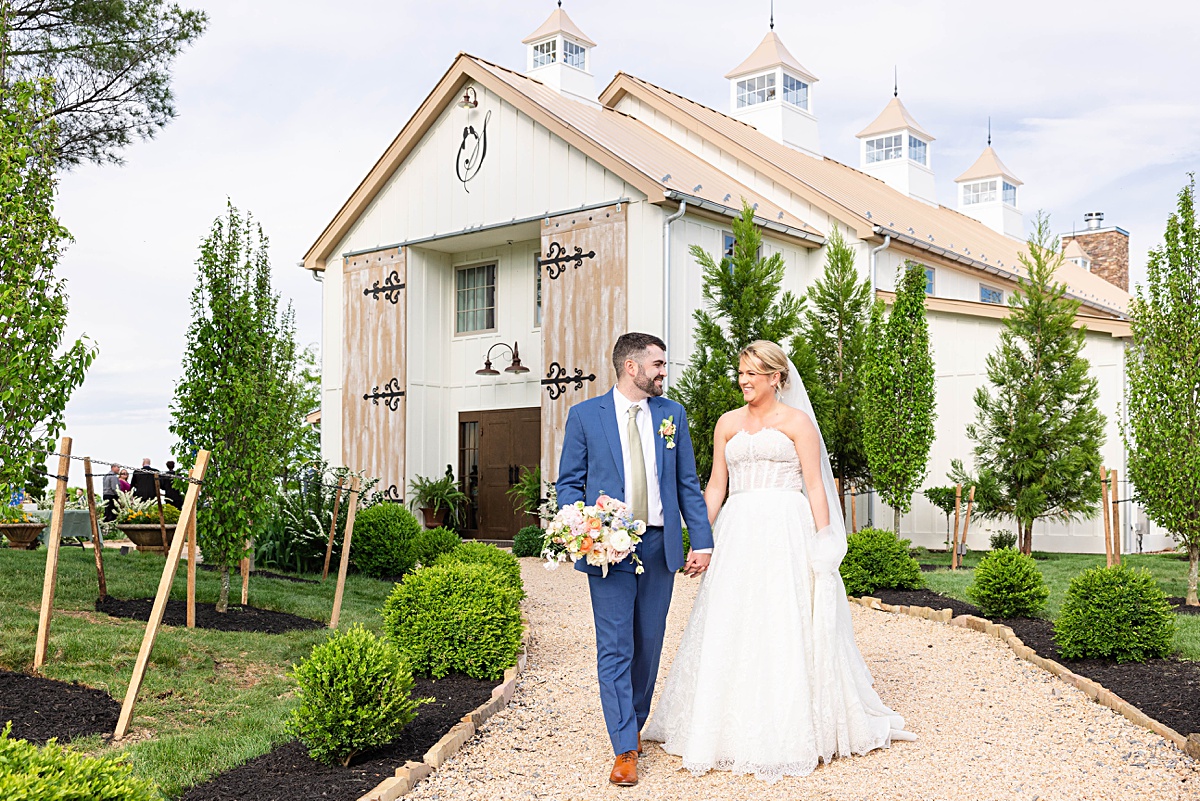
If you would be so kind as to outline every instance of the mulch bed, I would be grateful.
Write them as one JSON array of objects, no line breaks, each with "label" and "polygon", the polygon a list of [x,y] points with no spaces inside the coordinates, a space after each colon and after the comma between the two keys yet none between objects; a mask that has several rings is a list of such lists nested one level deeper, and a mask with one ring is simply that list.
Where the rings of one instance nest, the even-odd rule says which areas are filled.
[{"label": "mulch bed", "polygon": [[[288,581],[293,583],[314,584],[322,583],[319,580],[302,578],[297,576],[283,574],[262,570],[252,570],[250,573],[251,578],[267,578]],[[212,572],[217,572],[221,569],[214,565],[198,564],[197,569]],[[231,568],[231,575],[240,575],[237,570]]]},{"label": "mulch bed", "polygon": [[[244,632],[278,634],[300,630],[313,630],[326,627],[322,622],[286,613],[264,610],[249,606],[229,606],[226,613],[216,613],[215,604],[196,602],[196,627],[227,632]],[[120,618],[148,621],[153,604],[153,599],[137,599],[123,600],[109,597],[102,601],[96,601],[95,610]],[[186,626],[186,600],[169,600],[163,618],[164,625]]]},{"label": "mulch bed", "polygon": [[1097,659],[1069,660],[1062,658],[1053,636],[1053,622],[1042,619],[1018,618],[1013,619],[987,618],[974,606],[925,589],[917,590],[878,590],[870,594],[891,605],[924,606],[935,609],[952,608],[955,616],[967,614],[988,619],[995,623],[1009,626],[1022,641],[1041,656],[1061,663],[1075,673],[1093,680],[1153,718],[1182,734],[1200,733],[1200,662],[1185,661],[1175,658],[1153,659],[1143,663],[1119,664],[1113,660]]},{"label": "mulch bed", "polygon": [[1168,602],[1172,604],[1176,613],[1179,614],[1200,615],[1200,606],[1192,606],[1186,605],[1186,599],[1182,597],[1167,597]]},{"label": "mulch bed", "polygon": [[465,715],[490,699],[495,683],[459,675],[451,675],[437,681],[414,678],[413,698],[436,698],[434,702],[420,706],[418,717],[405,728],[399,738],[388,746],[356,757],[348,768],[328,766],[312,760],[299,742],[292,741],[189,790],[178,801],[280,801],[296,799],[322,799],[354,801],[391,775],[408,760],[420,761],[428,750]]},{"label": "mulch bed", "polygon": [[120,704],[103,691],[75,684],[0,670],[0,731],[10,719],[13,724],[11,737],[42,745],[53,737],[63,744],[77,737],[93,734],[111,734],[115,729],[120,711]]}]

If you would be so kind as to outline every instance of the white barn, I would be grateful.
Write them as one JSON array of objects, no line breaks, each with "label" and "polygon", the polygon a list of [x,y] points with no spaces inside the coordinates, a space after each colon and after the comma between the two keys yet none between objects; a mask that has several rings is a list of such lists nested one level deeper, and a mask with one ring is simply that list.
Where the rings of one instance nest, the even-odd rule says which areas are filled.
[{"label": "white barn", "polygon": [[[952,458],[971,459],[963,427],[974,417],[973,390],[985,382],[984,356],[994,348],[1024,248],[1017,179],[990,147],[957,178],[957,210],[936,204],[934,185],[935,142],[895,96],[861,133],[859,169],[821,156],[818,79],[770,32],[748,58],[728,73],[731,109],[723,114],[623,72],[598,93],[591,71],[593,42],[559,8],[528,38],[523,72],[462,53],[304,256],[304,268],[321,273],[324,291],[322,449],[326,459],[377,475],[397,500],[415,475],[437,476],[450,465],[473,499],[470,534],[506,540],[519,524],[504,493],[521,465],[540,464],[545,477],[554,478],[568,405],[607,390],[613,380],[608,353],[616,336],[627,329],[663,333],[673,374],[681,372],[691,352],[691,313],[701,302],[700,273],[687,251],[694,244],[718,254],[732,243],[730,221],[745,200],[754,205],[767,253],[781,252],[787,265],[786,287],[799,294],[823,272],[826,235],[836,225],[855,249],[860,273],[873,276],[879,298],[890,299],[898,266],[908,258],[927,266],[929,320],[938,378],[938,431],[926,484],[942,484]],[[1099,226],[1091,229],[1075,236],[1059,277],[1083,303],[1080,315],[1108,426],[1104,462],[1125,475],[1118,420],[1128,322],[1128,234]],[[1103,553],[1100,517],[1074,525],[1035,525],[1036,549]],[[918,495],[901,528],[917,544],[940,547],[947,531],[944,515]],[[1127,551],[1141,530],[1147,550],[1165,545],[1136,513],[1120,521]],[[858,498],[857,520],[891,521],[891,511],[866,496]],[[968,544],[984,549],[991,526],[975,524]]]}]

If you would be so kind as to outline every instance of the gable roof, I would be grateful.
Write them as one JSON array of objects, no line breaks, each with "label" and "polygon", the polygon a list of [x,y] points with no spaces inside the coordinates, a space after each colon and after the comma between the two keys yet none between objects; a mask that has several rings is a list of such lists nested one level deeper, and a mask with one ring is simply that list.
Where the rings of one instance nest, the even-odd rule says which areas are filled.
[{"label": "gable roof", "polygon": [[597,45],[587,37],[560,7],[556,9],[538,29],[522,40],[522,44],[527,44],[556,35],[561,32],[586,45],[592,47]]},{"label": "gable roof", "polygon": [[895,131],[907,128],[917,133],[931,143],[935,138],[921,127],[910,114],[898,97],[894,96],[877,118],[855,136],[861,138]]},{"label": "gable roof", "polygon": [[434,124],[447,104],[453,103],[464,86],[473,81],[502,99],[644,194],[651,203],[660,204],[685,198],[733,213],[739,210],[742,197],[753,206],[759,223],[816,246],[823,242],[823,235],[817,229],[668,138],[631,117],[610,108],[573,100],[534,79],[462,52],[305,254],[304,268],[319,271],[360,216]]},{"label": "gable roof", "polygon": [[[766,136],[752,126],[626,73],[618,73],[602,93],[600,102],[613,107],[627,94],[634,96],[682,128],[728,152],[855,231],[860,239],[879,241],[887,234],[911,247],[972,270],[1016,280],[1028,273],[1019,261],[1026,244],[1008,237],[971,218],[945,206],[931,205],[905,195],[872,176],[828,158],[813,158]],[[1068,292],[1088,306],[1110,314],[1127,315],[1130,294],[1069,261],[1060,267],[1056,277],[1068,286]]]},{"label": "gable roof", "polygon": [[791,54],[776,33],[772,29],[748,58],[724,76],[728,79],[733,79],[750,73],[759,72],[782,65],[816,83],[818,79]]},{"label": "gable roof", "polygon": [[984,178],[1002,176],[1008,179],[1010,183],[1020,186],[1023,182],[1016,178],[1013,174],[1000,160],[997,153],[989,144],[973,165],[955,179],[955,183]]}]

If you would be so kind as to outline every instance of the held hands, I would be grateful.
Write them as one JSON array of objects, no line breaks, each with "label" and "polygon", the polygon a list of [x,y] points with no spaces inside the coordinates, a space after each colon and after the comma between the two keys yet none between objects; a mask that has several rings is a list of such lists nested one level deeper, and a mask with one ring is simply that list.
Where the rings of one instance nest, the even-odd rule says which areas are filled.
[{"label": "held hands", "polygon": [[694,550],[689,552],[683,571],[686,576],[693,577],[698,577],[707,571],[711,557],[711,553],[698,553]]}]

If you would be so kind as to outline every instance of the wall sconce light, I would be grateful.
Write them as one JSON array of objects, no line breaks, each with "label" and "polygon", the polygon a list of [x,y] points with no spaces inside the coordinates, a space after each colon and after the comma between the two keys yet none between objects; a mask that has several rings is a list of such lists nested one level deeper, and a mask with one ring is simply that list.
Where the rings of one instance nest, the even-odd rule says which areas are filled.
[{"label": "wall sconce light", "polygon": [[484,368],[476,371],[476,375],[495,376],[501,375],[499,371],[493,369],[490,357],[493,350],[498,347],[509,349],[512,358],[510,366],[505,368],[504,372],[517,374],[529,372],[529,368],[523,366],[520,359],[518,346],[516,342],[510,347],[506,343],[496,343],[490,347],[485,356]]},{"label": "wall sconce light", "polygon": [[468,86],[464,91],[464,95],[457,105],[461,108],[472,109],[476,108],[478,105],[477,94],[473,86]]}]

